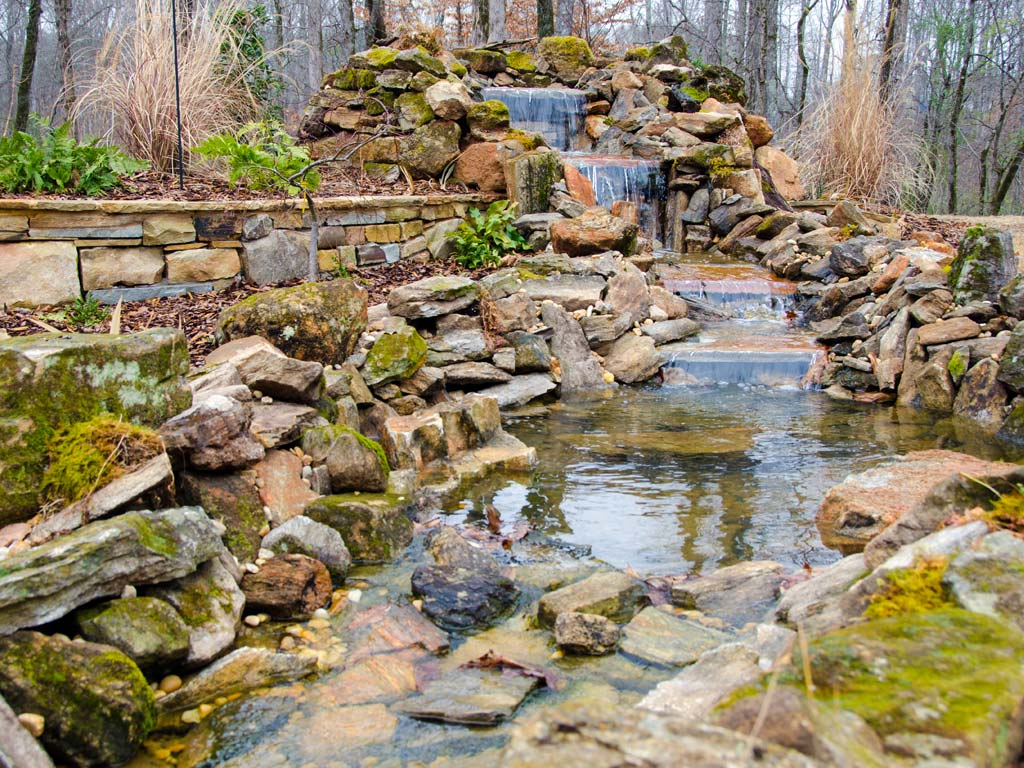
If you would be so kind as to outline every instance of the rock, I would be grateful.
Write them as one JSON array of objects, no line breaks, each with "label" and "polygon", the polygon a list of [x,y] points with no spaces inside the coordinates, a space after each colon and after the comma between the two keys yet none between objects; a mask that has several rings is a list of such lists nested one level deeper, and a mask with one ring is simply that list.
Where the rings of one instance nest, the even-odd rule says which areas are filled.
[{"label": "rock", "polygon": [[35,736],[22,722],[23,716],[16,716],[4,699],[0,696],[0,764],[12,768],[53,768],[53,764],[48,755],[36,740]]},{"label": "rock", "polygon": [[264,447],[250,434],[251,408],[248,404],[214,393],[161,425],[159,432],[167,450],[182,465],[205,471],[215,471],[242,468],[265,457]]},{"label": "rock", "polygon": [[267,339],[288,356],[296,359],[331,364],[340,364],[355,350],[357,342],[367,324],[367,294],[363,288],[351,280],[334,280],[326,282],[309,283],[257,293],[222,311],[218,319],[215,332],[220,342],[253,336],[260,336]]},{"label": "rock", "polygon": [[427,103],[424,94],[410,91],[401,94],[395,99],[394,108],[398,115],[399,127],[404,130],[410,130],[428,123],[434,119],[434,113]]},{"label": "rock", "polygon": [[505,409],[523,406],[555,389],[557,385],[551,380],[550,376],[540,373],[515,376],[507,383],[481,390],[478,394],[496,401],[500,409]]},{"label": "rock", "polygon": [[80,249],[79,257],[81,265],[82,281],[82,290],[87,291],[110,288],[119,285],[133,286],[138,285],[148,285],[161,282],[164,270],[164,257],[162,248],[96,247]]},{"label": "rock", "polygon": [[438,276],[424,279],[400,286],[392,290],[388,296],[388,309],[391,314],[412,319],[436,317],[453,313],[470,306],[476,302],[479,296],[479,286],[468,278],[457,276]]},{"label": "rock", "polygon": [[500,768],[535,768],[539,766],[578,765],[581,755],[586,755],[587,765],[614,766],[642,765],[646,768],[677,768],[681,766],[727,766],[731,768],[812,768],[821,764],[800,754],[741,733],[669,715],[640,710],[631,706],[615,705],[605,701],[571,701],[556,707],[547,707],[525,720],[513,734],[501,757]]},{"label": "rock", "polygon": [[415,178],[437,178],[451,162],[455,160],[459,153],[459,141],[461,137],[461,129],[456,122],[438,119],[420,126],[401,140],[400,163],[406,167]]},{"label": "rock", "polygon": [[[479,320],[458,315],[450,315],[439,320],[437,333],[428,342],[427,365],[439,367],[463,362],[482,360],[490,355],[490,347]],[[457,318],[467,322],[457,324],[445,322]]]},{"label": "rock", "polygon": [[439,78],[447,76],[447,70],[442,62],[421,46],[416,47],[403,50],[398,53],[391,65],[396,69],[416,73],[425,71]]},{"label": "rock", "polygon": [[976,337],[981,331],[980,325],[965,316],[948,320],[940,320],[918,328],[918,343],[924,346],[929,346],[947,343]]},{"label": "rock", "polygon": [[722,619],[729,624],[738,627],[761,618],[773,608],[779,596],[781,586],[786,576],[784,566],[771,561],[753,561],[722,568],[708,575],[696,579],[677,582],[671,586],[671,599],[674,604],[684,608],[698,610],[707,615]]},{"label": "rock", "polygon": [[775,609],[775,619],[793,628],[801,624],[812,637],[837,629],[843,624],[841,614],[836,610],[839,599],[853,584],[863,578],[868,571],[863,553],[848,556],[820,570],[814,571],[807,580],[798,583],[785,590]]},{"label": "rock", "polygon": [[266,648],[244,647],[236,650],[201,671],[185,683],[182,687],[159,700],[159,710],[165,713],[178,712],[189,709],[223,696],[229,696],[287,681],[297,680],[312,674],[316,669],[316,657],[274,652]]},{"label": "rock", "polygon": [[527,152],[508,159],[505,166],[506,185],[509,199],[517,204],[517,210],[520,215],[543,213],[548,211],[552,185],[561,180],[563,173],[563,164],[559,153],[544,148]]},{"label": "rock", "polygon": [[553,626],[559,615],[570,612],[602,615],[616,622],[628,622],[647,600],[642,583],[617,570],[597,573],[579,581],[546,594],[539,600],[537,615],[540,625],[549,628]]},{"label": "rock", "polygon": [[394,707],[401,713],[420,719],[467,725],[493,725],[510,719],[520,704],[540,682],[535,676],[503,674],[499,671],[484,669],[456,669],[425,685],[420,694],[400,702]]},{"label": "rock", "polygon": [[36,513],[38,491],[47,459],[46,443],[58,428],[107,413],[122,417],[134,423],[154,427],[190,406],[192,395],[184,376],[188,369],[187,345],[183,333],[168,329],[154,329],[130,335],[80,334],[46,334],[0,340],[0,525],[26,520]]},{"label": "rock", "polygon": [[656,345],[671,343],[697,334],[700,330],[700,325],[694,321],[687,318],[665,320],[641,327],[642,333],[652,339]]},{"label": "rock", "polygon": [[665,357],[655,349],[655,340],[647,336],[638,336],[629,333],[613,343],[604,360],[604,367],[614,375],[617,381],[630,384],[645,381],[658,373],[665,362]]},{"label": "rock", "polygon": [[79,279],[77,251],[72,241],[50,241],[46,242],[22,242],[0,243],[0,305],[30,307],[49,306],[69,303],[81,297],[81,288]]},{"label": "rock", "polygon": [[411,590],[413,595],[423,600],[423,612],[440,627],[448,631],[461,632],[484,629],[512,610],[518,597],[518,590],[511,580],[501,575],[496,566],[493,570],[462,567],[458,565],[425,565],[417,566],[411,577]]},{"label": "rock", "polygon": [[559,615],[555,621],[554,630],[555,641],[562,650],[570,654],[587,655],[603,655],[614,652],[619,640],[619,630],[616,624],[604,616],[583,613],[567,612]]},{"label": "rock", "polygon": [[475,390],[509,381],[513,377],[508,373],[503,371],[488,363],[480,362],[467,362],[444,367],[445,380],[448,390]]},{"label": "rock", "polygon": [[755,152],[755,161],[759,167],[771,177],[777,191],[785,200],[792,201],[803,200],[807,194],[800,179],[800,171],[798,163],[783,152],[771,146],[763,146],[757,148]]},{"label": "rock", "polygon": [[264,446],[268,449],[293,443],[298,440],[302,433],[309,429],[326,424],[326,422],[313,407],[284,403],[275,403],[268,405],[254,405],[250,430]]},{"label": "rock", "polygon": [[550,231],[552,246],[556,252],[565,253],[571,256],[582,256],[601,253],[611,250],[617,251],[627,256],[632,254],[636,247],[637,225],[614,216],[602,208],[590,208],[578,218],[557,220],[551,224]]},{"label": "rock", "polygon": [[694,662],[706,651],[733,640],[729,634],[703,625],[698,622],[675,616],[654,606],[642,609],[622,630],[621,653],[639,658],[645,662],[665,666],[685,666]]},{"label": "rock", "polygon": [[904,307],[895,315],[890,324],[881,337],[876,370],[878,381],[879,389],[886,390],[895,389],[898,377],[903,372],[909,330],[910,326],[909,309]]},{"label": "rock", "polygon": [[530,299],[536,302],[552,301],[570,312],[588,307],[599,302],[607,284],[605,280],[599,276],[567,275],[556,275],[542,279],[530,279],[525,282],[523,287]]},{"label": "rock", "polygon": [[653,305],[665,312],[669,320],[674,320],[687,317],[689,311],[688,306],[685,300],[660,286],[650,286],[649,291]]},{"label": "rock", "polygon": [[305,516],[296,516],[270,531],[262,540],[261,547],[280,554],[287,553],[302,554],[319,561],[326,567],[336,583],[341,583],[345,578],[351,565],[352,558],[340,534],[328,526],[316,522]]},{"label": "rock", "polygon": [[611,308],[613,313],[622,316],[630,327],[649,318],[650,314],[651,301],[646,281],[645,275],[633,265],[629,264],[620,271],[610,277],[608,281],[605,301]]},{"label": "rock", "polygon": [[187,656],[189,644],[189,631],[178,612],[166,602],[154,598],[137,597],[115,600],[78,611],[76,617],[80,631],[87,641],[117,647],[142,669],[164,668]]},{"label": "rock", "polygon": [[866,275],[889,254],[889,249],[885,246],[886,240],[882,238],[859,236],[835,244],[831,248],[829,263],[831,271],[837,275],[854,278]]},{"label": "rock", "polygon": [[1024,324],[1018,324],[1011,334],[1008,342],[1000,359],[999,366],[998,380],[1017,392],[1024,392]]},{"label": "rock", "polygon": [[520,373],[537,372],[546,372],[551,370],[551,355],[547,343],[540,336],[523,332],[512,332],[505,337],[513,346],[515,358],[515,370]]},{"label": "rock", "polygon": [[469,126],[471,136],[476,140],[493,142],[502,139],[508,132],[510,125],[509,109],[502,101],[493,99],[471,104],[467,112],[466,120]]},{"label": "rock", "polygon": [[206,360],[208,366],[229,362],[236,368],[242,380],[250,389],[271,397],[295,402],[311,404],[318,402],[323,390],[323,365],[317,362],[304,361],[288,357],[266,340],[257,336],[251,336],[229,342],[213,351]]},{"label": "rock", "polygon": [[243,268],[248,281],[257,285],[268,285],[281,283],[307,276],[309,269],[309,234],[298,231],[275,229],[263,238],[243,242]]},{"label": "rock", "polygon": [[[506,188],[506,180],[503,159],[498,143],[484,141],[469,145],[459,156],[456,162],[453,178],[476,187],[482,192],[504,192]],[[443,80],[439,85],[447,84]]]},{"label": "rock", "polygon": [[166,601],[176,609],[189,629],[189,649],[184,663],[190,667],[198,667],[209,663],[224,653],[233,644],[240,621],[245,599],[233,575],[218,558],[205,563],[191,575],[146,589],[144,594]]},{"label": "rock", "polygon": [[964,454],[940,450],[929,450],[911,453],[867,471],[850,475],[840,484],[829,490],[817,512],[817,524],[825,545],[845,551],[859,551],[872,539],[949,482],[955,482],[964,473],[977,477],[1011,471],[1015,466],[984,461]]},{"label": "rock", "polygon": [[965,233],[949,272],[949,283],[956,302],[961,305],[974,300],[981,300],[995,303],[999,302],[999,291],[1017,275],[1017,262],[1010,233],[989,227],[972,227]]},{"label": "rock", "polygon": [[571,85],[575,84],[589,67],[594,65],[594,56],[585,40],[574,37],[546,37],[541,39],[538,45],[537,54],[547,65],[549,71],[553,72],[557,78]]},{"label": "rock", "polygon": [[997,379],[1000,364],[988,357],[980,361],[967,371],[953,404],[953,414],[971,419],[993,430],[998,430],[1004,419],[1004,409],[1007,402],[1007,390]]},{"label": "rock", "polygon": [[302,514],[307,504],[318,497],[303,480],[302,474],[304,466],[302,459],[290,451],[280,450],[269,450],[264,460],[253,466],[259,488],[259,495],[263,505],[270,510],[269,518],[272,525],[279,525],[292,518]]},{"label": "rock", "polygon": [[996,531],[984,537],[977,543],[961,552],[952,558],[943,577],[943,581],[958,604],[969,610],[996,618],[1024,629],[1024,619],[1020,610],[1024,603],[1024,592],[1019,576],[1024,564],[1024,544],[1009,531]]},{"label": "rock", "polygon": [[722,236],[726,235],[731,231],[743,220],[751,216],[758,216],[773,210],[770,206],[758,204],[748,198],[741,197],[734,202],[730,203],[724,203],[710,212],[708,220],[713,231],[717,234]]},{"label": "rock", "polygon": [[999,305],[1004,313],[1018,319],[1024,318],[1024,274],[1017,274],[999,291]]},{"label": "rock", "polygon": [[563,309],[555,304],[546,302],[542,306],[541,312],[544,323],[552,329],[551,349],[553,354],[559,360],[562,374],[561,389],[562,394],[568,394],[602,388],[606,386],[600,366],[593,356],[579,323]]},{"label": "rock", "polygon": [[872,235],[877,231],[875,227],[852,201],[842,200],[829,213],[826,222],[827,226],[841,229],[848,228],[856,235]]},{"label": "rock", "polygon": [[538,307],[525,291],[518,291],[512,295],[493,301],[493,325],[494,331],[502,335],[517,331],[526,331],[536,323],[538,312]]},{"label": "rock", "polygon": [[256,572],[245,572],[240,586],[245,596],[247,609],[252,612],[262,612],[279,619],[299,619],[311,617],[314,611],[330,603],[332,588],[331,577],[323,563],[302,554],[282,554],[265,561]]},{"label": "rock", "polygon": [[9,634],[20,628],[40,625],[64,616],[77,607],[101,598],[118,596],[126,585],[156,583],[192,573],[200,563],[218,555],[223,550],[220,537],[211,520],[201,509],[188,507],[154,512],[129,512],[114,518],[91,523],[61,538],[6,557],[0,578],[0,635]]},{"label": "rock", "polygon": [[387,489],[389,470],[388,461],[380,444],[347,427],[332,425],[307,431],[302,437],[302,450],[312,458],[314,465],[325,465],[329,475],[332,492],[361,491],[382,492]]},{"label": "rock", "polygon": [[241,272],[241,261],[235,248],[197,248],[181,251],[168,252],[165,257],[167,266],[167,281],[174,283],[187,283],[229,279]]},{"label": "rock", "polygon": [[347,494],[322,497],[307,507],[306,514],[312,520],[327,525],[340,533],[348,548],[355,563],[369,564],[392,561],[397,558],[412,539],[414,525],[404,513],[408,503],[398,497],[388,494]]},{"label": "rock", "polygon": [[112,647],[85,642],[78,643],[33,632],[20,632],[0,640],[0,693],[16,711],[38,713],[44,717],[46,726],[40,739],[46,749],[60,760],[74,766],[120,765],[132,758],[155,725],[156,709],[153,693],[137,666],[126,656]]}]

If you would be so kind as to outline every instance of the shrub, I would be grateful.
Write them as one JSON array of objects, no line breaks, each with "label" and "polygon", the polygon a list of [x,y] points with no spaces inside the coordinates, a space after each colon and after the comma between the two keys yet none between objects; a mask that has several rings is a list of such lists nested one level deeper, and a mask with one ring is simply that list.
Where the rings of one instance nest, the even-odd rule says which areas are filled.
[{"label": "shrub", "polygon": [[320,179],[316,171],[312,170],[289,183],[289,179],[311,163],[308,149],[296,144],[295,140],[286,132],[281,124],[275,121],[250,122],[236,132],[222,132],[211,136],[192,150],[204,157],[225,161],[228,168],[228,181],[232,184],[243,183],[251,189],[278,189],[294,196],[304,189],[314,191],[318,188]]},{"label": "shrub", "polygon": [[484,214],[478,209],[472,209],[457,229],[448,236],[454,247],[456,262],[469,269],[498,264],[503,256],[512,251],[526,249],[528,244],[522,236],[511,224],[516,219],[515,204],[505,200],[500,200],[491,204]]},{"label": "shrub", "polygon": [[146,168],[148,164],[128,157],[115,147],[98,145],[98,138],[80,142],[71,134],[68,123],[53,129],[46,120],[33,115],[32,120],[39,136],[19,131],[8,137],[0,138],[0,190],[11,193],[30,192],[74,192],[90,196],[98,195],[120,184],[123,176]]}]

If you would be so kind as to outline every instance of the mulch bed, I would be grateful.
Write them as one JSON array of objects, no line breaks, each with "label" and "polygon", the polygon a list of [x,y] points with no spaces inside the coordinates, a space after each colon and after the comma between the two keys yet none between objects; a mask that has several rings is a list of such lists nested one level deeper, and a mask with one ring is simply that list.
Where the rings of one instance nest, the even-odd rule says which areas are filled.
[{"label": "mulch bed", "polygon": [[[223,291],[153,299],[137,302],[127,302],[122,306],[120,323],[121,333],[136,332],[155,327],[181,328],[187,338],[192,366],[199,366],[215,345],[213,331],[221,311],[255,293],[264,292],[278,286],[259,287],[242,283],[238,283]],[[386,301],[388,293],[397,286],[435,275],[463,274],[476,280],[489,273],[490,269],[466,270],[453,260],[426,262],[408,261],[350,270],[352,277],[367,289],[370,305]],[[11,336],[25,336],[47,332],[40,322],[64,332],[105,333],[110,330],[110,319],[86,328],[76,328],[58,316],[59,310],[45,308],[29,309],[0,307],[0,329]]]},{"label": "mulch bed", "polygon": [[938,233],[947,242],[955,248],[958,247],[964,232],[970,225],[965,222],[954,222],[942,220],[923,214],[905,213],[903,217],[903,223],[901,237],[908,240],[911,233],[917,231],[926,231]]}]

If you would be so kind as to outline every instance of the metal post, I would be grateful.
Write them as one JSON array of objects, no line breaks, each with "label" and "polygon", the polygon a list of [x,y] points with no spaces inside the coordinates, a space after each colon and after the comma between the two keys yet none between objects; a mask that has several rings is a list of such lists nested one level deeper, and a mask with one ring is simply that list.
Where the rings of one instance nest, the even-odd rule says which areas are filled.
[{"label": "metal post", "polygon": [[179,66],[177,21],[176,0],[171,0],[174,61],[175,92],[176,110],[177,140],[178,172],[179,188],[184,190],[183,146],[180,95]]}]

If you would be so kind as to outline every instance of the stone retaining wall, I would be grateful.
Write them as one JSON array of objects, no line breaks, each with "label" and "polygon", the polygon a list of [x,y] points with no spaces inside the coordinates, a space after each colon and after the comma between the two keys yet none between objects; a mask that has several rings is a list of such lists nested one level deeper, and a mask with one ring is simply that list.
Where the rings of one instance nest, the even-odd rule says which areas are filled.
[{"label": "stone retaining wall", "polygon": [[[37,306],[67,303],[87,293],[105,303],[215,290],[239,276],[259,285],[277,283],[305,276],[309,241],[309,213],[298,201],[238,201],[180,202],[174,201],[0,200],[0,304],[10,306]],[[446,247],[445,235],[456,227],[470,207],[484,207],[493,195],[465,194],[442,196],[351,197],[318,201],[320,266],[324,272],[343,266],[361,266],[442,255]]]}]

